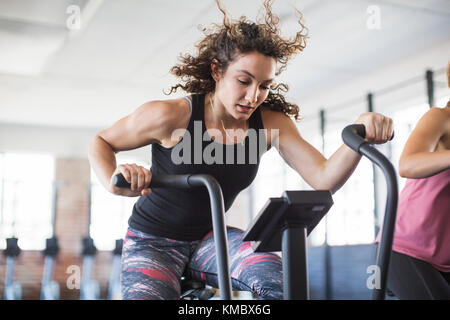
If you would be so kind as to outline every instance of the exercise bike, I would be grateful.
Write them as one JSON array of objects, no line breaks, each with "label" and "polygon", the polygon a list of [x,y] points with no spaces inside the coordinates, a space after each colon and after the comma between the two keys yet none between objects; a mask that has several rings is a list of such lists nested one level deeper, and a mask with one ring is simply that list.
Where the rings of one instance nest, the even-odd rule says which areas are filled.
[{"label": "exercise bike", "polygon": [[[210,197],[211,208],[214,240],[215,246],[219,288],[220,292],[220,299],[225,300],[231,300],[231,280],[229,271],[228,250],[223,194],[220,185],[214,177],[204,174],[196,174],[188,175],[153,175],[149,187],[150,188],[166,187],[167,188],[182,188],[186,189],[200,187],[206,187]],[[201,299],[206,299],[211,297],[211,293],[200,281],[184,278],[182,282],[182,286],[183,292],[180,297],[184,298],[189,297]],[[113,183],[116,187],[125,188],[130,188],[130,185],[120,173],[114,177]]]},{"label": "exercise bike", "polygon": [[[305,300],[310,298],[309,293],[306,238],[334,203],[330,191],[285,191],[281,198],[270,198],[244,236],[244,241],[251,241],[253,250],[263,252],[282,251],[283,265],[284,300]],[[380,300],[385,298],[386,287],[389,263],[391,253],[398,198],[397,177],[394,168],[387,158],[364,140],[366,128],[362,125],[349,125],[343,131],[342,136],[344,143],[357,152],[367,157],[382,169],[387,181],[388,193],[385,216],[381,239],[376,258],[376,264],[379,268],[380,286],[373,289],[372,294],[372,299]]]},{"label": "exercise bike", "polygon": [[80,289],[80,300],[98,300],[100,297],[100,284],[92,278],[94,267],[95,257],[98,251],[91,236],[90,228],[91,222],[91,184],[88,187],[88,232],[87,236],[82,239],[82,253],[83,261],[81,282]]},{"label": "exercise bike", "polygon": [[41,291],[40,296],[41,300],[58,300],[60,295],[60,288],[58,282],[52,280],[53,273],[54,269],[55,261],[59,251],[58,239],[55,235],[56,219],[56,209],[58,190],[58,184],[54,182],[53,189],[52,216],[52,236],[46,240],[46,247],[43,252],[45,258],[44,263],[44,269],[42,278],[41,283]]},{"label": "exercise bike", "polygon": [[[309,299],[306,238],[334,204],[329,191],[285,191],[281,198],[270,198],[246,232],[244,236],[244,241],[251,241],[252,248],[256,251],[268,252],[277,251],[283,251],[283,283],[284,299],[289,300]],[[364,140],[365,134],[365,128],[361,125],[352,125],[345,128],[342,134],[344,142],[357,152],[367,157],[381,168],[385,174],[388,186],[388,196],[381,240],[376,259],[376,265],[380,267],[381,286],[373,290],[372,299],[385,299],[387,275],[392,244],[398,197],[397,180],[394,168],[387,158]],[[214,233],[221,299],[231,299],[231,285],[229,272],[226,227],[224,221],[223,197],[220,186],[214,178],[208,175],[169,175],[163,176],[153,175],[149,188],[163,187],[188,188],[206,185],[210,194]],[[130,184],[120,174],[115,176],[114,185],[118,187],[129,188]]]},{"label": "exercise bike", "polygon": [[6,248],[3,253],[6,258],[6,272],[4,286],[4,300],[20,300],[22,297],[22,287],[20,283],[14,281],[15,259],[20,255],[21,251],[20,247],[18,245],[18,238],[13,237],[6,239],[7,244]]},{"label": "exercise bike", "polygon": [[113,251],[113,259],[111,275],[110,274],[108,289],[108,296],[107,296],[109,300],[120,300],[121,296],[120,280],[121,262],[121,256],[123,244],[123,239],[117,239],[115,242],[115,248]]}]

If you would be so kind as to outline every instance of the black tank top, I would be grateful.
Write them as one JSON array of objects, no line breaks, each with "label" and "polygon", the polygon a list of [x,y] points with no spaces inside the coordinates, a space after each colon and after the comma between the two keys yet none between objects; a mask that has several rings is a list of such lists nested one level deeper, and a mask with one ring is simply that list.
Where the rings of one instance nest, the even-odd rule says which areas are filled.
[{"label": "black tank top", "polygon": [[[260,108],[256,109],[249,119],[249,129],[243,144],[239,143],[230,145],[223,144],[212,141],[207,132],[204,119],[205,94],[192,95],[192,107],[190,121],[182,138],[173,148],[166,148],[158,144],[152,144],[152,162],[151,171],[153,175],[166,174],[208,174],[214,177],[221,186],[224,198],[225,210],[228,211],[239,192],[249,186],[256,176],[262,154],[267,150],[266,137],[263,126]],[[209,196],[205,187],[197,187],[193,189],[153,188],[151,195],[141,196],[134,206],[132,214],[129,220],[129,226],[140,231],[158,236],[179,240],[191,241],[200,239],[212,229],[212,222]],[[212,155],[215,162],[211,163],[211,157],[204,155]],[[193,152],[186,152],[188,147]],[[182,155],[184,160],[180,162]]]}]

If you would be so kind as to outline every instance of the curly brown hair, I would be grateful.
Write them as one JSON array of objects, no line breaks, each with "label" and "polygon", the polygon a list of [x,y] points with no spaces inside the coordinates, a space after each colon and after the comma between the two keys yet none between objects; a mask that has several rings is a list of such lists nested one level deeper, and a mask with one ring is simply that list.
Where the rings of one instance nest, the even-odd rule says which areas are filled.
[{"label": "curly brown hair", "polygon": [[[169,94],[176,92],[178,88],[190,93],[207,93],[215,91],[215,82],[211,74],[211,63],[215,63],[223,74],[237,55],[256,51],[266,56],[275,58],[279,65],[276,75],[278,75],[285,69],[290,58],[305,48],[308,31],[302,21],[302,14],[297,10],[299,24],[301,28],[292,39],[285,39],[281,37],[279,27],[279,18],[272,13],[272,0],[264,0],[265,13],[264,21],[257,17],[257,24],[249,20],[244,16],[237,20],[231,20],[222,6],[219,0],[216,0],[217,6],[224,16],[222,25],[212,24],[209,29],[203,29],[205,36],[196,46],[198,52],[196,56],[188,54],[180,55],[179,59],[181,63],[171,68],[170,72],[181,79],[182,83],[171,87]],[[288,90],[288,85],[281,83],[271,86],[267,97],[261,106],[280,112],[299,120],[299,105],[287,102],[284,95]]]}]

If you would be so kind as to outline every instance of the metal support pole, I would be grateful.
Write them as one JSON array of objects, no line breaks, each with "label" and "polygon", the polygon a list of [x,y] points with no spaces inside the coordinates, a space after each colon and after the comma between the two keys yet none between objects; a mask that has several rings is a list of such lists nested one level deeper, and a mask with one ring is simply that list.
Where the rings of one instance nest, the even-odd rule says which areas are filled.
[{"label": "metal support pole", "polygon": [[427,69],[426,74],[427,91],[428,103],[430,108],[431,108],[436,105],[435,104],[434,89],[433,72],[432,70],[428,70]]},{"label": "metal support pole", "polygon": [[[373,199],[374,203],[374,213],[375,227],[374,225],[375,237],[378,233],[380,228],[379,225],[379,214],[378,209],[379,211],[378,200],[379,196],[378,191],[378,179],[377,172],[375,164],[372,163],[373,185],[373,189],[374,195]],[[368,112],[374,112],[373,101],[373,95],[372,93],[368,93],[367,98],[367,102]]]},{"label": "metal support pole", "polygon": [[219,287],[222,300],[231,300],[231,294],[232,288],[229,270],[229,263],[228,248],[226,226],[224,214],[224,202],[221,188],[218,182],[207,175],[198,174],[200,175],[191,175],[188,180],[190,185],[197,186],[205,186],[210,196],[210,202],[212,213],[212,218],[214,242],[216,247],[216,259],[217,263]]},{"label": "metal support pole", "polygon": [[92,211],[91,213],[92,199],[92,185],[90,184],[87,185],[88,190],[87,205],[88,212],[87,231],[87,236],[90,237],[91,237],[91,222],[92,216],[91,218]]},{"label": "metal support pole", "polygon": [[2,162],[2,164],[0,167],[2,169],[0,172],[1,183],[0,202],[0,222],[3,223],[4,223],[4,199],[5,179],[4,180],[5,173],[5,166],[3,154],[4,153],[0,152],[0,162]]},{"label": "metal support pole", "polygon": [[59,189],[58,182],[54,181],[52,187],[52,199],[51,218],[51,224],[52,226],[51,237],[55,237],[56,233],[56,215],[57,207],[58,189]]},{"label": "metal support pole", "polygon": [[376,265],[380,268],[380,288],[372,291],[372,299],[382,300],[385,296],[388,275],[389,263],[392,250],[392,246],[394,235],[397,210],[398,200],[398,185],[396,172],[394,167],[390,161],[381,153],[375,148],[364,141],[365,134],[365,129],[364,125],[350,125],[345,128],[342,133],[342,137],[346,145],[347,145],[355,151],[362,155],[367,157],[373,163],[380,167],[386,179],[387,191],[387,199],[380,244],[377,251]]},{"label": "metal support pole", "polygon": [[[324,216],[325,232],[325,245],[324,249],[325,249],[324,255],[325,271],[325,296],[327,300],[331,300],[333,297],[332,269],[331,249],[328,243],[328,216]],[[321,126],[322,152],[325,155],[325,133],[326,123],[325,110],[321,108],[320,112]]]},{"label": "metal support pole", "polygon": [[309,289],[307,257],[307,245],[306,241],[307,237],[307,228],[303,226],[288,226],[283,230],[282,239],[282,254],[283,277],[283,290],[284,300],[309,300]]},{"label": "metal support pole", "polygon": [[395,225],[398,202],[398,185],[395,168],[393,166],[381,153],[369,145],[364,145],[360,147],[360,152],[381,168],[386,179],[387,189],[388,191],[381,238],[380,245],[378,246],[376,262],[380,269],[381,277],[380,283],[381,285],[379,289],[373,289],[372,298],[377,300],[381,300],[385,298],[385,293],[387,285],[388,273],[389,266],[395,229]]}]

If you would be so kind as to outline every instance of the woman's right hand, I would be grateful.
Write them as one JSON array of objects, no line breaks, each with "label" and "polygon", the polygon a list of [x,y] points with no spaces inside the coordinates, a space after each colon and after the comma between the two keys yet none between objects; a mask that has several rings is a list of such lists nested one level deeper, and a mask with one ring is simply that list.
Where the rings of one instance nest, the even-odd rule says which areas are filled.
[{"label": "woman's right hand", "polygon": [[[115,194],[124,196],[133,197],[148,195],[151,193],[151,189],[147,187],[150,185],[151,178],[151,174],[150,170],[138,165],[134,164],[120,164],[116,169],[111,177],[110,182],[110,191]],[[118,174],[122,174],[125,179],[131,186],[131,188],[119,188],[114,185],[114,176]]]}]

